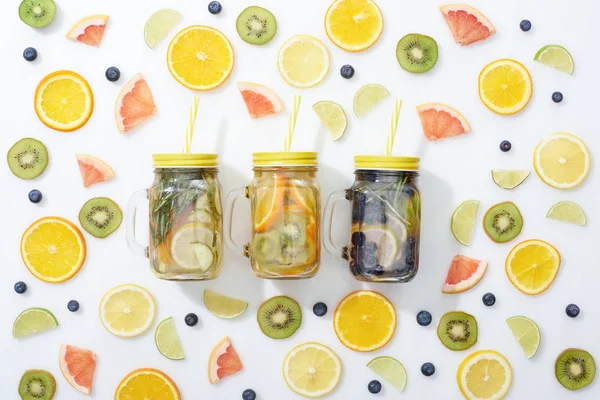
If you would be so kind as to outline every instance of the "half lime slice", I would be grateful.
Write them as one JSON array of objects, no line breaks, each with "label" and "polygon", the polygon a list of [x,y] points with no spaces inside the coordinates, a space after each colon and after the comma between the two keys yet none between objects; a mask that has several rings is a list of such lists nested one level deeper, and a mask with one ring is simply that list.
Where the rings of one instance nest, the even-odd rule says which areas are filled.
[{"label": "half lime slice", "polygon": [[43,332],[56,327],[59,325],[57,320],[53,313],[46,309],[40,308],[30,308],[23,311],[15,320],[13,326],[13,338],[20,338]]},{"label": "half lime slice", "polygon": [[161,9],[150,16],[145,25],[144,32],[145,43],[151,48],[154,48],[159,42],[163,40],[171,29],[181,20],[182,16],[179,12],[171,9]]},{"label": "half lime slice", "polygon": [[569,201],[561,201],[552,206],[548,212],[547,217],[552,219],[584,226],[586,225],[586,216],[582,208],[577,204],[573,202]]},{"label": "half lime slice", "polygon": [[204,303],[210,312],[219,318],[228,319],[236,318],[245,312],[248,306],[247,302],[222,295],[218,293],[209,290],[205,290],[204,295]]},{"label": "half lime slice", "polygon": [[379,84],[367,84],[360,88],[355,95],[353,103],[354,112],[357,117],[360,117],[366,114],[374,108],[377,104],[390,95],[390,94],[386,88]]},{"label": "half lime slice", "polygon": [[334,141],[341,139],[345,132],[347,127],[347,120],[346,115],[342,107],[337,103],[330,101],[321,101],[314,104],[312,107],[320,119],[322,123],[328,130]]},{"label": "half lime slice", "polygon": [[155,343],[160,353],[167,358],[173,360],[182,360],[186,358],[172,317],[169,317],[158,324],[155,333]]},{"label": "half lime slice", "polygon": [[573,74],[574,70],[574,62],[572,57],[568,50],[560,45],[551,44],[543,47],[536,53],[534,60],[553,68],[557,69],[568,74]]},{"label": "half lime slice", "polygon": [[530,170],[491,170],[492,178],[495,184],[504,189],[512,190],[524,182],[530,174]]},{"label": "half lime slice", "polygon": [[507,319],[506,321],[509,327],[528,358],[532,358],[536,353],[540,344],[541,338],[541,333],[536,323],[532,320],[523,316],[515,316]]},{"label": "half lime slice", "polygon": [[458,242],[466,246],[468,246],[471,240],[477,214],[479,208],[480,202],[476,200],[467,200],[458,206],[455,210],[451,218],[451,231]]},{"label": "half lime slice", "polygon": [[388,356],[382,356],[374,358],[366,365],[375,372],[379,376],[389,383],[401,392],[403,392],[407,383],[407,374],[403,365],[397,360]]}]

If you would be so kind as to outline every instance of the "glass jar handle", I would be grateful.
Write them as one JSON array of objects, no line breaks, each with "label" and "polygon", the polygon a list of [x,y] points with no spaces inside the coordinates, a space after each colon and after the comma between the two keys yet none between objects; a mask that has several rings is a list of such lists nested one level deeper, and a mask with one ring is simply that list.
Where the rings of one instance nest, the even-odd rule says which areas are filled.
[{"label": "glass jar handle", "polygon": [[332,230],[333,216],[335,209],[337,203],[342,200],[347,200],[346,194],[348,190],[339,190],[334,192],[329,196],[325,205],[323,220],[323,243],[326,250],[331,254],[335,256],[342,256],[344,251],[343,247],[335,245],[332,238]]},{"label": "glass jar handle", "polygon": [[225,216],[225,227],[227,231],[224,237],[226,246],[230,249],[234,251],[242,251],[243,255],[247,255],[246,246],[238,244],[233,237],[233,214],[236,202],[241,198],[244,197],[248,198],[248,187],[242,187],[233,190],[229,193],[226,202],[224,218]]},{"label": "glass jar handle", "polygon": [[138,207],[142,201],[148,202],[148,190],[144,189],[145,190],[138,190],[131,195],[128,203],[126,215],[126,238],[129,249],[136,255],[148,258],[149,256],[149,247],[141,244],[137,241],[135,224],[136,222],[136,216]]}]

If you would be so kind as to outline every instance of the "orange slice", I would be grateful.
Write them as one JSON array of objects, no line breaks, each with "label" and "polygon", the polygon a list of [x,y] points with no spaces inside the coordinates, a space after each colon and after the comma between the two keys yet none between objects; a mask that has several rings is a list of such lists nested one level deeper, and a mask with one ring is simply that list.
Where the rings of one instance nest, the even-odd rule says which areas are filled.
[{"label": "orange slice", "polygon": [[228,337],[224,337],[215,347],[212,351],[209,359],[208,368],[208,375],[211,385],[216,383],[225,377],[232,375],[242,370],[243,367],[239,356],[233,347]]},{"label": "orange slice", "polygon": [[375,2],[371,0],[336,0],[331,5],[327,11],[325,18],[325,26],[327,35],[334,44],[344,50],[356,52],[364,50],[372,46],[379,38],[383,30],[383,16],[379,8]]},{"label": "orange slice", "polygon": [[69,31],[66,36],[68,39],[80,42],[92,46],[98,47],[102,40],[107,22],[110,16],[106,15],[92,15],[79,20]]},{"label": "orange slice", "polygon": [[181,395],[176,385],[171,378],[161,371],[149,368],[145,368],[135,370],[128,374],[120,383],[115,394],[114,400],[145,400],[149,399],[156,400],[181,400]]},{"label": "orange slice", "polygon": [[484,105],[492,111],[501,115],[509,115],[517,113],[524,109],[530,101],[533,91],[533,84],[529,72],[525,66],[515,60],[509,59],[499,59],[485,66],[479,75],[478,84],[479,96]]},{"label": "orange slice", "polygon": [[156,113],[156,108],[150,88],[141,73],[138,73],[123,87],[115,104],[115,117],[117,124],[120,133],[125,133],[142,123],[142,122]]},{"label": "orange slice", "polygon": [[102,160],[94,156],[83,154],[76,154],[76,157],[84,185],[86,188],[98,183],[100,183],[112,179],[115,175],[112,169]]},{"label": "orange slice", "polygon": [[266,183],[257,189],[255,196],[256,205],[254,213],[255,229],[256,232],[263,232],[269,230],[277,220],[283,210],[285,190],[286,189],[285,178],[275,175],[272,181],[268,184]]},{"label": "orange slice", "polygon": [[505,266],[507,275],[512,284],[520,291],[529,295],[537,295],[548,289],[556,277],[560,268],[561,260],[561,256],[557,249],[547,242],[540,240],[527,240],[516,245],[510,252],[507,257]]},{"label": "orange slice", "polygon": [[90,395],[92,387],[96,366],[96,354],[89,350],[62,344],[60,352],[59,361],[61,372],[70,385],[82,393]]},{"label": "orange slice", "polygon": [[423,132],[426,138],[430,141],[436,141],[442,139],[461,135],[470,132],[471,129],[467,121],[458,111],[451,107],[443,104],[435,103],[430,103],[417,106],[417,110],[423,128]]},{"label": "orange slice", "polygon": [[452,4],[441,6],[440,9],[451,31],[456,43],[465,46],[488,38],[496,32],[494,27],[490,21],[481,13],[477,10],[469,6],[462,4]]}]

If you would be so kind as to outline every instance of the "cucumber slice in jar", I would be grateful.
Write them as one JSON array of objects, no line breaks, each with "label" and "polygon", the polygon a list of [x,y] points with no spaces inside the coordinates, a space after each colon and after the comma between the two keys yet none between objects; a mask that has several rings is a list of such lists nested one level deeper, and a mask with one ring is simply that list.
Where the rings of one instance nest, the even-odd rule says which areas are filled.
[{"label": "cucumber slice in jar", "polygon": [[195,255],[198,261],[198,265],[200,269],[204,272],[206,271],[213,265],[215,256],[211,248],[207,245],[199,242],[195,242],[190,244],[191,248]]}]

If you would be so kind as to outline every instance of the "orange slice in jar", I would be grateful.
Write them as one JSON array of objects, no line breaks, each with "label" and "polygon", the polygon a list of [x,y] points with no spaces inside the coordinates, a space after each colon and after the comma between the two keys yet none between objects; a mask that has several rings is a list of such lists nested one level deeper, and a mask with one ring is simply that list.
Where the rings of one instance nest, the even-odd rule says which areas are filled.
[{"label": "orange slice in jar", "polygon": [[283,205],[286,185],[285,182],[285,178],[275,175],[272,181],[272,185],[263,185],[257,190],[256,197],[256,207],[254,213],[254,228],[256,232],[264,232],[270,229],[277,221],[283,209]]},{"label": "orange slice in jar", "polygon": [[314,191],[311,187],[295,185],[291,180],[288,185],[288,189],[290,196],[291,200],[296,204],[301,207],[306,211],[313,214],[315,213],[316,203]]}]

